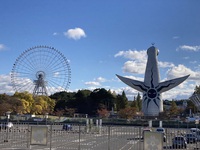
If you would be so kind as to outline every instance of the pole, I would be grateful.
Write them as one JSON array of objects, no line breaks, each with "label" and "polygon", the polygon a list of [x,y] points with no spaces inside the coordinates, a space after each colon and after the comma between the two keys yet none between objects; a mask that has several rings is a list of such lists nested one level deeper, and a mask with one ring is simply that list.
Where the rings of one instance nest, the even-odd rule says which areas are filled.
[{"label": "pole", "polygon": [[81,135],[80,134],[81,134],[80,127],[80,123],[79,125],[79,139],[78,150],[80,150],[82,148],[80,147],[81,143],[80,144],[81,140],[80,142]]},{"label": "pole", "polygon": [[110,126],[108,126],[108,150],[110,150]]}]

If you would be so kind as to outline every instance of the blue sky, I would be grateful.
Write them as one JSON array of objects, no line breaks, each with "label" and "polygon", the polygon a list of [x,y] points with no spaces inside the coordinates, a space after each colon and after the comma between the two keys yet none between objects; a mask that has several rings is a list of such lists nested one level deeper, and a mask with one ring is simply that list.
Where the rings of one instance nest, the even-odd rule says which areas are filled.
[{"label": "blue sky", "polygon": [[81,0],[36,0],[32,1],[22,0],[15,1],[11,0],[0,0],[0,58],[1,62],[0,69],[0,93],[5,93],[12,94],[14,91],[10,83],[10,73],[15,61],[23,51],[37,45],[45,45],[54,47],[64,54],[69,61],[72,72],[72,80],[68,91],[76,91],[79,89],[87,89],[104,88],[112,90],[120,94],[124,90],[128,98],[131,100],[137,95],[137,91],[130,88],[116,78],[115,74],[143,81],[147,57],[146,51],[154,42],[159,51],[158,57],[161,81],[170,79],[190,74],[190,76],[184,83],[170,91],[163,93],[163,99],[174,99],[189,98],[192,94],[196,85],[199,85],[200,73],[200,61],[199,57],[200,49],[200,0],[162,0],[164,1],[156,0],[127,0],[123,1],[119,0],[112,1],[106,0],[97,1],[89,0],[85,1]]}]

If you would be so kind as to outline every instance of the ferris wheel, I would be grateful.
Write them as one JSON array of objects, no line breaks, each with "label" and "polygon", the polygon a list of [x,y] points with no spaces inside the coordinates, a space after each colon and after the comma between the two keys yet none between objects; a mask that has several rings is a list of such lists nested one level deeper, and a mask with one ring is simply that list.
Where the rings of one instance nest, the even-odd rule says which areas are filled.
[{"label": "ferris wheel", "polygon": [[71,82],[71,71],[68,60],[66,58],[61,52],[56,49],[52,47],[46,46],[37,46],[26,50],[17,58],[13,66],[11,73],[11,82],[13,87],[16,92],[22,92],[27,91],[31,93],[33,93],[33,95],[51,95],[57,92],[64,91],[66,91],[69,86]]}]

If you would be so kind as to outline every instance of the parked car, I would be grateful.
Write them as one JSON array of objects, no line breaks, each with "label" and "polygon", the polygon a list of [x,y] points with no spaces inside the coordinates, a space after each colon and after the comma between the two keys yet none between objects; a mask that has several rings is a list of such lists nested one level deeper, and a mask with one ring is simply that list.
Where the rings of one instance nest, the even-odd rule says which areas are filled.
[{"label": "parked car", "polygon": [[191,134],[195,135],[197,139],[197,141],[200,141],[200,129],[196,128],[191,128],[190,130]]},{"label": "parked car", "polygon": [[163,142],[166,142],[166,133],[164,128],[158,128],[157,127],[156,132],[162,133],[163,135]]},{"label": "parked car", "polygon": [[196,143],[197,142],[197,138],[195,134],[189,133],[188,132],[185,136],[185,137],[187,141],[187,143]]},{"label": "parked car", "polygon": [[190,131],[191,133],[195,133],[200,131],[200,129],[196,128],[191,128]]},{"label": "parked car", "polygon": [[72,130],[72,126],[69,124],[63,124],[63,125],[62,129],[68,131]]},{"label": "parked car", "polygon": [[172,141],[172,148],[187,148],[187,141],[185,137],[183,136],[177,136],[173,138]]},{"label": "parked car", "polygon": [[3,122],[5,123],[1,123],[0,126],[0,130],[4,129],[4,130],[8,129],[12,129],[14,125],[13,124],[12,122]]}]

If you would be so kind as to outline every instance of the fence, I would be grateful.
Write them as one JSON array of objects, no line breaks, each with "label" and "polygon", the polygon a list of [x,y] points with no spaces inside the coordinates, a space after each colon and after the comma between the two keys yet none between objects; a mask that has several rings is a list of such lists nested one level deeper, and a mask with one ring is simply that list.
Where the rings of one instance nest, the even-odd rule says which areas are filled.
[{"label": "fence", "polygon": [[[142,132],[148,127],[134,126],[111,126],[87,124],[88,125],[76,124],[71,124],[67,126],[63,129],[63,124],[58,123],[54,124],[42,125],[38,124],[34,125],[27,123],[14,123],[13,127],[8,127],[7,123],[1,123],[0,128],[0,150],[10,150],[14,149],[23,150],[27,150],[31,149],[38,150],[144,150],[142,149],[156,150],[155,146],[160,144],[162,145],[162,149],[171,150],[174,148],[172,139],[176,136],[184,136],[188,133],[191,133],[189,125],[187,128],[174,128],[176,127],[169,128],[165,127],[166,140],[159,140],[152,136],[149,138],[153,138],[148,143],[147,136]],[[187,144],[186,149],[192,150],[196,149],[200,149],[200,133],[198,141],[193,143],[193,142]],[[147,128],[153,131],[152,133],[156,133],[157,126],[151,128]],[[145,143],[149,144],[146,149]],[[144,140],[142,139],[144,135]]]}]

